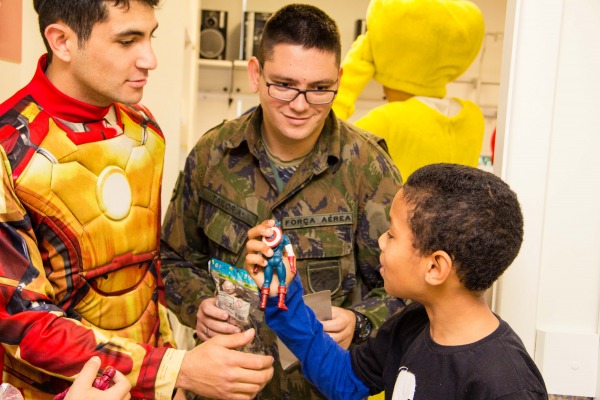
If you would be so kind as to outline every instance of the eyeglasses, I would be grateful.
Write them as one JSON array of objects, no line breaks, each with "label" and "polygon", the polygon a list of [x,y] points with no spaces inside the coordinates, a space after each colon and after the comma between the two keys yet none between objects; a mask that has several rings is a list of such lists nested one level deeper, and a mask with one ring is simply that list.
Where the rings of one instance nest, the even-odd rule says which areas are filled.
[{"label": "eyeglasses", "polygon": [[307,102],[307,103],[315,105],[322,105],[331,103],[334,99],[338,91],[336,90],[332,90],[312,89],[302,90],[292,87],[284,85],[267,82],[266,78],[261,67],[261,73],[265,81],[268,93],[271,97],[281,101],[290,102],[296,99],[299,95],[303,94]]}]

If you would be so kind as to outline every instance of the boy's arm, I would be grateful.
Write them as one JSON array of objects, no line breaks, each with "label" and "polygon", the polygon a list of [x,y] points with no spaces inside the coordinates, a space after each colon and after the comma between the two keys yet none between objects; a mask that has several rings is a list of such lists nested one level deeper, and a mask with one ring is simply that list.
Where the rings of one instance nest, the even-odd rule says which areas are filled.
[{"label": "boy's arm", "polygon": [[328,335],[324,333],[322,324],[317,320],[313,312],[305,304],[302,298],[303,291],[300,279],[297,275],[289,285],[286,303],[289,311],[283,311],[277,307],[277,297],[269,297],[265,314],[267,323],[276,333],[283,342],[301,362],[304,374],[324,395],[331,399],[361,399],[369,395],[369,388],[360,380],[356,376],[352,368],[350,353],[342,348]]},{"label": "boy's arm", "polygon": [[[299,276],[290,273],[289,263],[284,259],[287,271],[286,278],[288,289],[285,301],[289,311],[283,311],[277,307],[279,282],[276,276],[273,277],[265,314],[267,324],[271,327],[282,341],[294,354],[300,360],[304,374],[323,394],[332,399],[361,399],[369,395],[369,389],[355,374],[352,368],[351,357],[349,352],[341,347],[328,335],[324,332],[322,324],[317,320],[313,312],[305,304],[302,297],[303,289]],[[260,238],[269,237],[274,233],[271,229],[275,225],[275,220],[267,220],[248,230],[248,240],[246,246],[245,268],[260,289],[264,284],[264,275],[262,268],[267,265],[266,257],[272,257],[273,251]]]}]

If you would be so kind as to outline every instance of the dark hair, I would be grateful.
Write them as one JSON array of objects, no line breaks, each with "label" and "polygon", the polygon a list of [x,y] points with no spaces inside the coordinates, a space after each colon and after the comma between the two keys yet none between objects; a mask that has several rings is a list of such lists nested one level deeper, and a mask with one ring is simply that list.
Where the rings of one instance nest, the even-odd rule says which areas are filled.
[{"label": "dark hair", "polygon": [[262,66],[272,55],[274,47],[279,44],[285,44],[300,45],[308,49],[314,48],[335,54],[337,65],[341,63],[341,43],[339,31],[335,21],[319,8],[305,4],[290,4],[281,8],[268,19],[263,30],[257,57]]},{"label": "dark hair", "polygon": [[462,284],[468,289],[474,291],[481,291],[489,288],[514,260],[518,253],[523,240],[523,217],[517,197],[507,184],[493,174],[471,167],[453,164],[433,164],[421,168],[410,175],[402,190],[404,198],[409,208],[408,222],[413,235],[413,246],[423,255],[430,254],[438,250],[446,251],[453,259],[457,274]]},{"label": "dark hair", "polygon": [[107,17],[107,12],[106,3],[111,2],[113,6],[129,9],[130,5],[132,1],[138,1],[152,7],[156,7],[160,0],[33,0],[33,6],[38,15],[39,27],[48,55],[48,62],[50,62],[52,57],[52,53],[44,33],[47,26],[60,21],[66,24],[77,34],[79,41],[79,45],[81,48],[90,37],[94,25],[99,22],[105,21]]}]

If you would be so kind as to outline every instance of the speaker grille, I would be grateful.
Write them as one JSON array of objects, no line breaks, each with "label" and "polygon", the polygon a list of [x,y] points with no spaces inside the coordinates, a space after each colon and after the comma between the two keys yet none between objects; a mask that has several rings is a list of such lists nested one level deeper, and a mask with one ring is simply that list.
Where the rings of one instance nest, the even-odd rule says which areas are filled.
[{"label": "speaker grille", "polygon": [[199,54],[200,58],[213,59],[225,59],[227,55],[225,55],[227,44],[227,11],[221,10],[202,10],[201,17],[200,45]]},{"label": "speaker grille", "polygon": [[221,33],[221,32],[215,29],[206,29],[201,31],[200,42],[200,55],[205,58],[216,58],[222,56],[225,46],[225,39]]}]

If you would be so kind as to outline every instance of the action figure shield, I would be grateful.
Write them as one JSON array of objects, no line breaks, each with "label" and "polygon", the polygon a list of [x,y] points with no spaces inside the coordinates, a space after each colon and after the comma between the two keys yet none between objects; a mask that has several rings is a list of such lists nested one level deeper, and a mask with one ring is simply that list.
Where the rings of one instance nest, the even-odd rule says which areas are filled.
[{"label": "action figure shield", "polygon": [[262,241],[266,244],[271,248],[275,248],[282,240],[283,235],[282,230],[278,227],[276,226],[271,228],[273,232],[272,236],[268,238],[267,237],[263,237]]}]

